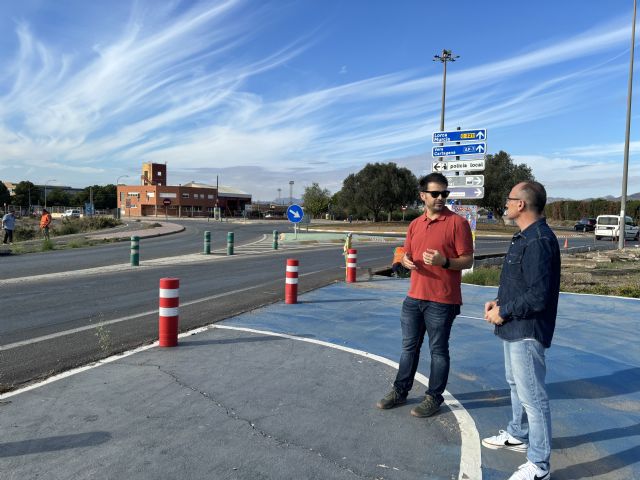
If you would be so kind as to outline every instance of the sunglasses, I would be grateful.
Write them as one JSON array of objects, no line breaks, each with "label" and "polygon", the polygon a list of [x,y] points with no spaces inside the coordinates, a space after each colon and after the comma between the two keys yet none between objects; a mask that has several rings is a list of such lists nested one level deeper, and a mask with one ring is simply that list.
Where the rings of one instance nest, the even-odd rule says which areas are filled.
[{"label": "sunglasses", "polygon": [[449,196],[451,192],[449,190],[439,191],[431,191],[425,190],[421,192],[431,195],[432,198],[437,198],[441,195],[443,199],[445,199]]}]

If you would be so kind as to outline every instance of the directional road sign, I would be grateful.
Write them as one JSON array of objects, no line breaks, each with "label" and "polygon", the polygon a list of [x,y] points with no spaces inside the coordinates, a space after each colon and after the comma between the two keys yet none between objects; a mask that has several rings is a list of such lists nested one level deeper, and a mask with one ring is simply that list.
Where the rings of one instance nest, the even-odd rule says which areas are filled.
[{"label": "directional road sign", "polygon": [[437,162],[433,163],[433,171],[439,172],[448,171],[481,171],[485,169],[485,160],[484,159],[480,160],[449,161]]},{"label": "directional road sign", "polygon": [[466,144],[442,146],[438,146],[432,147],[432,156],[434,157],[460,156],[465,155],[483,155],[486,150],[486,143],[474,143],[470,144]]},{"label": "directional road sign", "polygon": [[304,213],[302,207],[296,204],[293,204],[288,207],[287,212],[287,216],[290,222],[294,223],[298,223],[304,218]]},{"label": "directional road sign", "polygon": [[473,130],[459,130],[447,132],[434,132],[432,135],[432,139],[433,143],[442,143],[464,141],[485,141],[487,136],[487,129],[475,129]]},{"label": "directional road sign", "polygon": [[479,186],[477,187],[484,186],[484,175],[470,175],[468,176],[451,176],[447,177],[449,187]]},{"label": "directional road sign", "polygon": [[484,198],[484,187],[452,187],[448,190],[451,192],[449,198],[456,199],[480,199]]}]

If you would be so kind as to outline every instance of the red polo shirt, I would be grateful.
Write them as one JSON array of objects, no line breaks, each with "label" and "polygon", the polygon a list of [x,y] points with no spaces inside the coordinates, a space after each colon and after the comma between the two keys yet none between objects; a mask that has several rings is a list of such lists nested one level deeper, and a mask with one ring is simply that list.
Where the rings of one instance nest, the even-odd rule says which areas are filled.
[{"label": "red polo shirt", "polygon": [[425,214],[411,222],[408,229],[404,246],[407,253],[411,253],[411,258],[417,268],[411,272],[410,288],[407,296],[417,299],[449,304],[462,304],[461,287],[461,270],[444,269],[440,266],[426,265],[422,256],[426,249],[435,249],[448,258],[456,258],[460,256],[473,254],[473,241],[470,226],[466,220],[445,207],[438,218],[431,220]]}]

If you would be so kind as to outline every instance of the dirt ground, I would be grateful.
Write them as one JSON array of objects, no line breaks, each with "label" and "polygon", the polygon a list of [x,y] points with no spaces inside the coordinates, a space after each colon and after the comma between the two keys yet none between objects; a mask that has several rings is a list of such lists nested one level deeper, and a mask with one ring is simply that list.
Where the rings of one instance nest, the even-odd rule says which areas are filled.
[{"label": "dirt ground", "polygon": [[614,250],[580,253],[562,256],[562,291],[603,294],[627,296],[636,298],[640,298],[640,248],[629,248],[621,251]]}]

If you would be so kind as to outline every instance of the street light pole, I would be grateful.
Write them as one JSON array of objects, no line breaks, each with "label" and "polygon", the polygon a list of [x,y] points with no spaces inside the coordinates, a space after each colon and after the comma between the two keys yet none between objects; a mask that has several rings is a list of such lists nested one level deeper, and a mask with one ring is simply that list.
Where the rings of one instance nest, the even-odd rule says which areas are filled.
[{"label": "street light pole", "polygon": [[47,207],[47,184],[50,182],[56,181],[56,179],[49,179],[51,180],[47,180],[44,185],[44,209],[48,208]]},{"label": "street light pole", "polygon": [[627,107],[624,157],[620,216],[619,226],[618,249],[622,250],[624,248],[625,236],[626,199],[627,195],[628,169],[630,138],[631,112],[634,56],[635,34],[636,15],[637,5],[637,0],[634,0],[632,26],[630,57],[630,63],[628,85],[628,90]]},{"label": "street light pole", "polygon": [[118,194],[118,188],[119,182],[121,178],[127,178],[130,176],[126,175],[122,175],[118,177],[117,176],[116,185],[116,217],[114,218],[119,219],[120,217],[120,200]]},{"label": "street light pole", "polygon": [[290,190],[289,205],[293,204],[293,199],[292,194],[294,182],[292,179],[291,181],[289,181]]},{"label": "street light pole", "polygon": [[443,78],[442,99],[441,114],[440,127],[440,131],[444,131],[445,108],[446,90],[446,83],[447,63],[456,61],[456,59],[461,58],[457,55],[454,55],[451,50],[443,49],[442,54],[440,55],[434,55],[433,61],[440,61],[443,65]]}]

